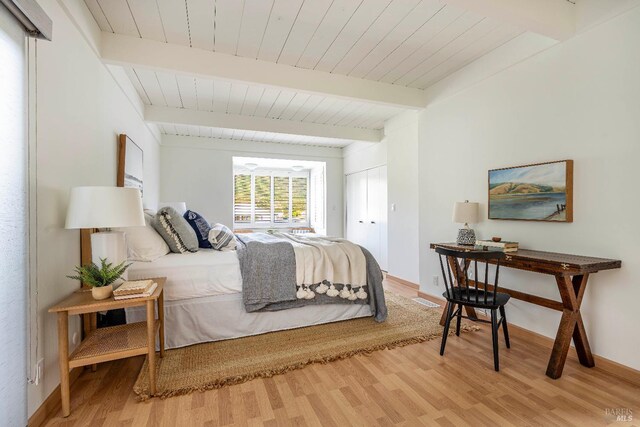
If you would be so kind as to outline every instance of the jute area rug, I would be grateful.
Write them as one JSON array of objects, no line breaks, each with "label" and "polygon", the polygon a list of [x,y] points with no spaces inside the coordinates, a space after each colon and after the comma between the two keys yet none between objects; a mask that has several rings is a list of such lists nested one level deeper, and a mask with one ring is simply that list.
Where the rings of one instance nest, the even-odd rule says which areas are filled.
[{"label": "jute area rug", "polygon": [[[368,317],[223,341],[199,344],[187,347],[165,351],[165,358],[156,358],[158,365],[156,397],[167,397],[218,388],[228,385],[241,383],[259,377],[270,377],[314,363],[324,363],[361,354],[422,342],[441,337],[443,329],[439,324],[442,308],[430,308],[409,299],[387,292],[385,296],[388,309],[388,320],[381,324]],[[134,391],[142,401],[149,398],[148,368],[146,360],[134,386]],[[475,326],[463,322],[462,331],[478,330]]]}]

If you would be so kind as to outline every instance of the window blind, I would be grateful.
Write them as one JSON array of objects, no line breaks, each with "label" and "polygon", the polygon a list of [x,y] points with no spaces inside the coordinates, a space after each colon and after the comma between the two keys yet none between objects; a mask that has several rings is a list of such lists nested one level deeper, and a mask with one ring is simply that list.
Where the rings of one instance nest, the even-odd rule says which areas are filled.
[{"label": "window blind", "polygon": [[238,174],[234,176],[234,222],[245,224],[251,222],[252,212],[251,175],[245,174]]},{"label": "window blind", "polygon": [[[27,309],[29,303],[27,290],[31,286],[28,273],[31,267],[27,255],[36,248],[29,246],[28,236],[30,232],[28,220],[30,190],[27,179],[30,174],[28,166],[28,101],[26,96],[28,89],[26,42],[24,30],[4,6],[0,5],[0,136],[0,198],[2,202],[0,206],[0,266],[0,304],[3,327],[0,331],[0,341],[3,347],[0,353],[0,376],[2,383],[0,390],[0,424],[10,426],[27,426],[27,380],[31,375],[27,362],[34,354],[32,346],[27,353],[27,337],[28,331],[27,326],[37,328],[38,315],[30,316],[31,311]],[[37,343],[37,337],[32,342]]]},{"label": "window blind", "polygon": [[254,223],[271,223],[271,193],[272,195],[271,187],[271,176],[254,176]]},{"label": "window blind", "polygon": [[291,187],[292,211],[292,218],[294,223],[303,223],[307,222],[307,216],[308,178],[306,177],[293,177]]},{"label": "window blind", "polygon": [[309,218],[308,208],[309,202],[309,178],[307,174],[290,176],[288,172],[276,171],[267,174],[263,171],[259,173],[238,172],[234,174],[234,204],[233,208],[234,224],[273,226],[290,224],[303,225],[308,224]]},{"label": "window blind", "polygon": [[274,179],[274,223],[288,223],[290,218],[289,211],[289,192],[290,188],[289,181],[289,177],[277,176]]},{"label": "window blind", "polygon": [[48,40],[52,40],[52,22],[49,17],[39,5],[36,0],[0,0],[0,1],[22,26],[29,36]]}]

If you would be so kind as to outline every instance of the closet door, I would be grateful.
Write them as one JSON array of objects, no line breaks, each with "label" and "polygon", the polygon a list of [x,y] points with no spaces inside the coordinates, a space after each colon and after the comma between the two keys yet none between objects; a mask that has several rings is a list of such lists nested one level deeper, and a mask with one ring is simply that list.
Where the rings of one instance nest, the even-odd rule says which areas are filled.
[{"label": "closet door", "polygon": [[383,166],[352,174],[347,176],[346,195],[347,203],[347,219],[346,223],[347,231],[346,235],[347,239],[368,249],[376,259],[383,270],[387,269],[387,170],[386,166]]},{"label": "closet door", "polygon": [[379,175],[378,188],[379,192],[378,209],[378,220],[380,240],[379,246],[380,250],[378,261],[383,270],[388,271],[388,207],[387,184],[387,166],[383,166],[379,168]]},{"label": "closet door", "polygon": [[379,263],[381,256],[380,225],[380,168],[375,168],[366,171],[367,190],[366,188],[367,200],[366,204],[367,208],[367,213],[365,222],[366,236],[366,242],[364,246],[368,249]]},{"label": "closet door", "polygon": [[367,173],[365,171],[352,174],[347,176],[347,239],[355,243],[365,246],[367,245],[366,234],[367,208]]}]

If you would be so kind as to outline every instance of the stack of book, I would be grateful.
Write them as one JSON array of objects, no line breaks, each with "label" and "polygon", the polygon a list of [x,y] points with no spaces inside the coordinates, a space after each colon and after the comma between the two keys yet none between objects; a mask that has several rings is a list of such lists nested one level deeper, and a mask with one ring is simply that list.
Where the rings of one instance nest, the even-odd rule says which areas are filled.
[{"label": "stack of book", "polygon": [[501,241],[497,242],[492,240],[477,240],[474,249],[479,250],[487,250],[505,252],[505,253],[512,252],[516,252],[518,249],[518,242]]},{"label": "stack of book", "polygon": [[138,280],[136,281],[125,281],[113,292],[115,300],[119,300],[136,298],[147,297],[153,294],[158,284],[151,280]]}]

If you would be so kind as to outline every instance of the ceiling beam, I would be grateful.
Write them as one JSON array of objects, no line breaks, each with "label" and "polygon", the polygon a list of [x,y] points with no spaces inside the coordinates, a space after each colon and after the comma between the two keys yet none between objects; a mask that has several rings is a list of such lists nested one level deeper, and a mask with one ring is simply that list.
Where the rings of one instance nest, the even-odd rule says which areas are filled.
[{"label": "ceiling beam", "polygon": [[379,130],[347,127],[259,117],[177,108],[157,106],[145,106],[145,121],[160,124],[186,125],[267,132],[295,135],[330,138],[358,141],[379,142],[383,139],[383,131]]},{"label": "ceiling beam", "polygon": [[566,0],[446,0],[446,3],[489,17],[517,25],[527,30],[561,41],[573,36],[576,30],[576,19],[575,4]]},{"label": "ceiling beam", "polygon": [[220,53],[150,40],[103,32],[101,46],[101,57],[105,63],[124,66],[130,66],[212,79],[216,79],[288,89],[304,93],[315,94],[402,108],[418,110],[425,107],[425,96],[423,90],[335,74]]}]

